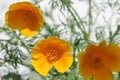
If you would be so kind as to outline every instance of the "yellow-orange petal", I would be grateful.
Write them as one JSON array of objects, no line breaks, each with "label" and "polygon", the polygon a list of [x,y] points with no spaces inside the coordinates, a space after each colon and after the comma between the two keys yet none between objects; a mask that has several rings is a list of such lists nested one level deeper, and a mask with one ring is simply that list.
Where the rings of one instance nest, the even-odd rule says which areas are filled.
[{"label": "yellow-orange petal", "polygon": [[105,48],[105,49],[103,53],[103,56],[101,58],[103,59],[103,63],[106,67],[111,69],[113,71],[120,71],[120,47],[117,45],[113,43],[109,45]]},{"label": "yellow-orange petal", "polygon": [[[17,10],[15,11],[10,11],[6,12],[5,16],[6,24],[10,26],[11,28],[15,30],[18,29],[19,29],[20,26],[21,28],[25,26],[23,25],[24,21],[26,14],[25,16],[26,10]],[[19,15],[19,16],[18,17],[18,15]],[[22,15],[22,16],[21,17],[21,15]]]},{"label": "yellow-orange petal", "polygon": [[[36,55],[37,56],[32,55],[35,57],[32,57],[32,64],[36,71],[43,76],[46,77],[49,71],[52,67],[52,65],[47,62],[45,58],[45,56],[43,56],[40,52],[38,56]],[[41,55],[40,56],[40,54],[41,54]]]},{"label": "yellow-orange petal", "polygon": [[63,73],[67,71],[70,67],[71,66],[73,61],[73,56],[69,53],[71,52],[67,52],[65,53],[64,53],[60,60],[56,61],[53,65],[54,65],[58,72]]},{"label": "yellow-orange petal", "polygon": [[85,52],[81,52],[81,54],[80,52],[78,56],[79,66],[80,74],[85,78],[83,79],[88,80],[92,77],[94,70],[91,65],[92,60],[90,55],[89,57]]},{"label": "yellow-orange petal", "polygon": [[95,52],[95,50],[97,46],[95,44],[92,44],[88,45],[88,46],[85,50],[85,51],[88,55],[90,52],[90,54]]},{"label": "yellow-orange petal", "polygon": [[103,66],[102,65],[100,69],[99,67],[99,69],[95,71],[93,77],[94,75],[95,80],[114,80],[113,74],[112,74],[111,70]]},{"label": "yellow-orange petal", "polygon": [[69,52],[67,51],[71,52],[71,45],[63,40],[57,38],[53,36],[50,36],[48,39],[49,43],[46,45],[55,46],[53,47],[62,53],[65,52]]},{"label": "yellow-orange petal", "polygon": [[[71,52],[71,47],[69,43],[65,42],[65,41],[60,39],[53,36],[51,36],[47,39],[46,40],[44,43],[40,41],[41,43],[39,45],[41,49],[42,53],[44,53],[45,55],[46,51],[48,51],[49,49],[49,51],[53,49],[54,50],[58,53],[56,54],[60,56],[59,57],[64,53],[67,52]],[[46,50],[46,49],[47,49],[48,50]]]},{"label": "yellow-orange petal", "polygon": [[106,47],[106,41],[104,40],[98,45],[97,50],[98,54],[99,53],[100,56],[101,52],[103,52],[103,51]]},{"label": "yellow-orange petal", "polygon": [[43,57],[44,53],[43,54],[41,50],[43,49],[41,47],[45,44],[46,40],[44,39],[40,39],[42,40],[38,41],[32,50],[32,58],[37,59],[39,59],[42,55]]},{"label": "yellow-orange petal", "polygon": [[42,17],[43,19],[42,14],[42,13],[40,9],[33,5],[32,3],[24,1],[25,2],[20,2],[12,4],[9,8],[9,10],[27,10],[32,12],[37,18],[42,20],[41,23],[43,21]]},{"label": "yellow-orange petal", "polygon": [[21,34],[27,37],[31,37],[37,35],[39,31],[35,30],[37,31],[33,31],[28,28],[21,30]]},{"label": "yellow-orange petal", "polygon": [[[39,24],[38,20],[32,12],[25,10],[11,10],[13,11],[8,11],[6,14],[6,22],[11,28],[16,29],[25,30],[23,29],[30,28],[28,29],[32,31],[30,32],[34,31],[32,32],[37,31],[39,31]],[[28,33],[27,31],[26,33]]]},{"label": "yellow-orange petal", "polygon": [[94,56],[95,55],[100,55],[101,52],[105,49],[106,45],[106,41],[104,40],[98,45],[92,44],[88,45],[88,46],[85,51],[86,53]]}]

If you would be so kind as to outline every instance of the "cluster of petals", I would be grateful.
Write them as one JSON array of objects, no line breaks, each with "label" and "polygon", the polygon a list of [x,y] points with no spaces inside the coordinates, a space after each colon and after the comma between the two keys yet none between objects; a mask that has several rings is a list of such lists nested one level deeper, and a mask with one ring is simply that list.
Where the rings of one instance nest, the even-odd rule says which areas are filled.
[{"label": "cluster of petals", "polygon": [[41,8],[39,8],[35,6],[31,3],[29,2],[27,2],[23,1],[25,2],[20,2],[12,4],[9,8],[9,9],[5,14],[5,18],[6,24],[14,30],[20,30],[21,34],[22,34],[27,37],[29,37],[37,35],[40,29],[43,25],[43,18],[42,13],[40,9]]},{"label": "cluster of petals", "polygon": [[73,61],[73,57],[71,53],[71,47],[69,43],[64,41],[65,40],[62,40],[53,36],[51,36],[47,39],[42,39],[37,42],[32,51],[32,64],[36,71],[40,73],[41,75],[45,77],[45,75],[46,77],[48,73],[52,67],[55,67],[58,72],[63,73],[67,71],[71,65]]},{"label": "cluster of petals", "polygon": [[78,55],[79,61],[79,69],[81,74],[84,78],[86,80],[90,80],[91,76],[92,77],[96,80],[114,80],[114,78],[112,72],[119,72],[120,70],[120,47],[116,44],[112,43],[108,45],[106,45],[106,41],[102,41],[99,45],[91,44],[85,49],[85,51],[80,52],[79,57]]}]

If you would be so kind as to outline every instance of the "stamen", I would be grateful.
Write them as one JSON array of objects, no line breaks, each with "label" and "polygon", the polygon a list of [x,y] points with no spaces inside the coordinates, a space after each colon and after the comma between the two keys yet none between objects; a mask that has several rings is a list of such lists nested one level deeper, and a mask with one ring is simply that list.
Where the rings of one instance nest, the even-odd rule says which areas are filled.
[{"label": "stamen", "polygon": [[47,56],[46,58],[47,62],[52,63],[57,61],[58,59],[57,54],[55,50],[50,50],[52,51],[48,51]]}]

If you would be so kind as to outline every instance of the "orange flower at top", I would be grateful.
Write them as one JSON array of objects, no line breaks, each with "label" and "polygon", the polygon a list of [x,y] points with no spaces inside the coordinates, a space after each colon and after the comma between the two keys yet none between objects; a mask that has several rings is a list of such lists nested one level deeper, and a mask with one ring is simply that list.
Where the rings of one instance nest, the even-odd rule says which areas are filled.
[{"label": "orange flower at top", "polygon": [[95,80],[114,80],[112,73],[112,71],[115,72],[120,71],[120,47],[117,45],[113,43],[112,43],[108,45],[107,46],[105,41],[102,41],[99,45],[91,44],[87,47],[87,49],[79,54],[79,67],[81,74],[85,79],[85,80],[89,80],[92,77],[94,77]]},{"label": "orange flower at top", "polygon": [[20,30],[23,35],[29,37],[37,35],[38,31],[39,33],[40,27],[44,26],[43,25],[43,18],[42,13],[40,9],[36,7],[32,4],[29,2],[20,2],[13,4],[10,6],[8,11],[6,12],[5,17],[6,24],[10,26],[13,30],[17,30],[16,29]]},{"label": "orange flower at top", "polygon": [[69,44],[66,42],[62,40],[52,36],[47,39],[43,39],[39,41],[38,42],[35,46],[32,51],[32,64],[36,71],[40,73],[41,75],[45,77],[49,71],[53,66],[57,69],[58,72],[63,73],[68,70],[71,65],[73,61],[73,58],[71,52],[71,48],[70,44]]}]

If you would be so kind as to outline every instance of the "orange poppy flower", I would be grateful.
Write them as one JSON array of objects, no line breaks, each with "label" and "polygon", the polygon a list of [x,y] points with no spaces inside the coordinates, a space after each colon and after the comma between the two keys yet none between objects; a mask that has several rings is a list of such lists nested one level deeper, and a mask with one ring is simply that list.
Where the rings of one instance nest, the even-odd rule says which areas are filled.
[{"label": "orange poppy flower", "polygon": [[10,6],[8,11],[6,12],[5,17],[6,24],[10,26],[13,30],[17,30],[16,29],[20,30],[23,35],[29,37],[37,35],[37,34],[39,31],[40,27],[44,26],[43,25],[43,18],[42,13],[40,9],[36,7],[32,4],[29,2],[20,2],[13,4]]},{"label": "orange poppy flower", "polygon": [[36,71],[40,73],[41,75],[45,77],[49,71],[53,66],[57,69],[58,72],[63,73],[68,70],[71,65],[73,61],[73,58],[71,54],[71,48],[70,44],[69,44],[66,42],[55,37],[52,36],[47,39],[43,39],[39,41],[38,42],[35,46],[32,51],[32,64]]},{"label": "orange poppy flower", "polygon": [[115,72],[120,71],[120,47],[117,45],[113,43],[112,43],[108,45],[107,46],[105,41],[102,41],[99,45],[91,44],[87,47],[85,51],[81,52],[79,55],[79,69],[81,73],[81,75],[86,79],[84,80],[88,80],[92,77],[96,80],[114,80],[114,78],[112,74],[112,72]]}]

